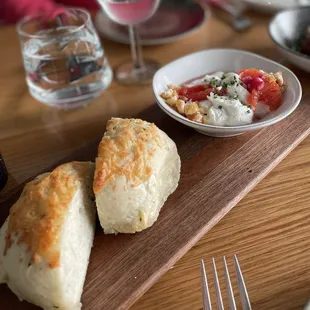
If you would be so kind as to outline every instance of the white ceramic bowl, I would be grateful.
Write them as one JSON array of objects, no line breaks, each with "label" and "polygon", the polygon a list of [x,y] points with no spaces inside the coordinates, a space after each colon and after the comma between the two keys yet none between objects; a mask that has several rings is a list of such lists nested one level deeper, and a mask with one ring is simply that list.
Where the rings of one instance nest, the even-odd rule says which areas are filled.
[{"label": "white ceramic bowl", "polygon": [[[229,49],[212,49],[197,52],[178,59],[170,63],[158,70],[153,79],[153,89],[158,105],[163,111],[176,120],[188,126],[193,128],[199,132],[206,135],[220,137],[226,137],[238,135],[248,131],[257,130],[276,123],[280,121],[292,113],[296,108],[301,100],[302,92],[300,83],[294,73],[285,67],[273,61],[255,54],[244,51]],[[281,71],[288,87],[283,96],[283,103],[276,111],[270,112],[267,116],[260,120],[251,124],[229,127],[200,124],[189,120],[170,107],[159,95],[166,90],[168,84],[181,84],[196,77],[209,73],[220,71],[231,71],[236,72],[243,68],[258,68],[268,72],[274,72]]]},{"label": "white ceramic bowl", "polygon": [[305,7],[303,8],[299,8],[283,11],[279,13],[274,17],[270,23],[269,28],[269,33],[271,38],[276,45],[280,51],[290,62],[294,64],[301,69],[305,71],[310,72],[310,57],[298,52],[291,47],[300,39],[309,24],[310,7]]}]

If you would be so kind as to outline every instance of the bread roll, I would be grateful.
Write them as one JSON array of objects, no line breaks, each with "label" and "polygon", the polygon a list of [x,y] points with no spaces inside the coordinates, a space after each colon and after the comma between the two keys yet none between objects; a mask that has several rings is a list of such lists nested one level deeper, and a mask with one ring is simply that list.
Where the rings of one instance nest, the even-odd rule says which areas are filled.
[{"label": "bread roll", "polygon": [[10,210],[10,214],[0,231],[0,283],[7,283],[11,290],[22,300],[26,300],[47,310],[74,310],[81,309],[80,301],[94,235],[96,209],[94,205],[94,198],[91,190],[94,170],[94,164],[87,162],[71,162],[60,166],[50,173],[43,174],[26,185],[19,199]]},{"label": "bread roll", "polygon": [[137,119],[128,119],[112,118],[107,125],[107,130],[99,144],[93,188],[95,193],[97,209],[101,225],[106,234],[117,233],[131,233],[138,232],[153,225],[157,218],[161,208],[168,197],[177,187],[180,175],[180,160],[175,143],[162,131],[153,124]]}]

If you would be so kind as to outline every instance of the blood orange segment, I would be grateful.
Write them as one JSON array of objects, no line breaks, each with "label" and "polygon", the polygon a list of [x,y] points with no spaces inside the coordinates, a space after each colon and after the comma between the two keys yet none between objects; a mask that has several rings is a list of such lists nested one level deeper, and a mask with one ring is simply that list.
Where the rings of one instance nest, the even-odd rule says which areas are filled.
[{"label": "blood orange segment", "polygon": [[207,96],[209,96],[212,91],[213,93],[214,89],[212,88],[208,88],[210,89],[205,89],[205,90],[194,93],[189,94],[187,95],[188,99],[192,100],[193,101],[202,101],[207,100]]},{"label": "blood orange segment", "polygon": [[253,90],[249,95],[247,99],[248,104],[252,106],[255,111],[255,108],[259,100],[259,94],[257,90]]},{"label": "blood orange segment", "polygon": [[215,93],[220,96],[224,96],[229,94],[228,93],[227,88],[222,87],[220,90],[216,89],[215,88]]},{"label": "blood orange segment", "polygon": [[202,84],[204,85],[199,85],[188,87],[183,87],[178,90],[179,99],[186,100],[198,101],[202,101],[207,100],[207,96],[209,96],[213,91],[213,93],[221,96],[226,95],[227,95],[227,89],[223,88],[220,90],[211,86],[210,84]]},{"label": "blood orange segment", "polygon": [[187,87],[185,86],[181,88],[177,91],[178,93],[178,95],[185,96],[190,95],[188,94],[196,93],[202,91],[206,89],[208,85],[197,85],[195,86],[191,86]]},{"label": "blood orange segment", "polygon": [[265,73],[265,72],[259,69],[254,68],[251,68],[247,69],[241,69],[238,73],[240,79],[243,79],[247,77],[247,76],[253,78],[258,77],[262,78]]},{"label": "blood orange segment", "polygon": [[[259,69],[252,68],[250,69],[243,69],[238,72],[239,76],[242,82],[244,83],[251,94],[248,98],[248,103],[254,106],[256,105],[257,101],[261,101],[268,105],[271,110],[275,110],[281,105],[282,101],[282,96],[280,88],[276,81],[275,77]],[[261,79],[264,83],[263,85],[256,82]],[[254,86],[259,84],[259,87]]]}]

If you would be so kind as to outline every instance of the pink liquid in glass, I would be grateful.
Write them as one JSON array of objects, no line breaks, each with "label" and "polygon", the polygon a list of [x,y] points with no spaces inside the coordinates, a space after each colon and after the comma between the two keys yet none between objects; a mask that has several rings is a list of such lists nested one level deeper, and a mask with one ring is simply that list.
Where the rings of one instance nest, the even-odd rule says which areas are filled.
[{"label": "pink liquid in glass", "polygon": [[161,0],[123,0],[125,1],[119,0],[100,0],[99,2],[103,7],[108,16],[117,23],[127,25],[133,25],[141,22],[146,20],[152,16],[156,10],[160,1]]}]

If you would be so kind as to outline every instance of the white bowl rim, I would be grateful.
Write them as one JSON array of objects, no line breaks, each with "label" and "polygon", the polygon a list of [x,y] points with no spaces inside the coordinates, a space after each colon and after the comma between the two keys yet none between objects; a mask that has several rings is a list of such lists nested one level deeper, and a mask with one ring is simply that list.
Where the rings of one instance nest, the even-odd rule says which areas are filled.
[{"label": "white bowl rim", "polygon": [[[259,5],[263,7],[268,7],[274,9],[280,10],[294,8],[294,6],[290,6],[284,5],[283,7],[283,1],[271,2],[272,3],[264,2],[260,1],[262,0],[245,0],[243,1],[250,4]],[[308,4],[306,5],[301,4],[300,7],[304,7],[309,6]],[[294,5],[294,1],[292,0],[290,5]]]},{"label": "white bowl rim", "polygon": [[290,13],[295,11],[299,11],[302,9],[310,9],[310,5],[306,6],[304,6],[297,8],[283,10],[274,15],[269,24],[268,30],[269,34],[270,37],[275,44],[280,48],[290,53],[292,53],[307,60],[310,60],[310,56],[309,56],[291,48],[286,45],[282,44],[279,42],[278,42],[276,38],[272,35],[271,28],[274,24],[276,19],[277,18],[281,15],[286,13]]},{"label": "white bowl rim", "polygon": [[[300,102],[302,97],[302,88],[300,83],[298,79],[294,73],[289,69],[282,65],[274,61],[267,58],[254,53],[242,50],[236,49],[205,49],[186,55],[175,60],[167,64],[156,72],[154,76],[152,85],[154,94],[158,105],[168,114],[174,118],[178,118],[192,127],[192,125],[199,127],[203,131],[203,129],[216,129],[221,131],[234,130],[238,131],[243,129],[244,131],[249,130],[253,130],[268,126],[276,123],[282,120],[288,116],[296,109]],[[222,51],[229,52],[237,52],[253,56],[274,64],[282,68],[286,71],[291,74],[296,81],[298,86],[297,93],[298,97],[292,107],[284,111],[283,113],[268,120],[263,121],[259,123],[252,123],[247,125],[231,126],[220,126],[204,124],[198,123],[190,120],[172,109],[155,91],[155,79],[158,75],[162,69],[171,64],[178,62],[187,57],[191,57],[197,54],[205,53],[210,51],[218,52]],[[173,110],[175,114],[172,112]]]}]

